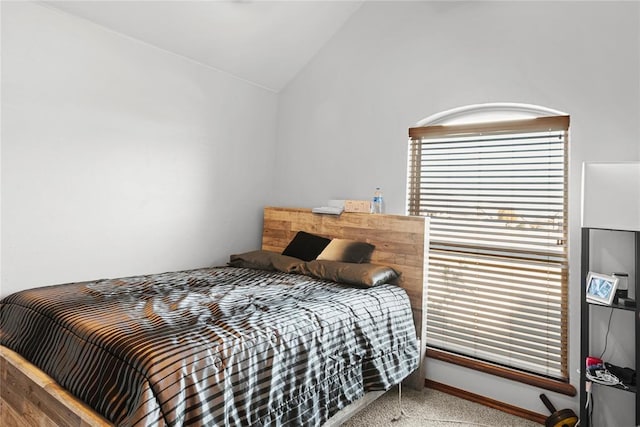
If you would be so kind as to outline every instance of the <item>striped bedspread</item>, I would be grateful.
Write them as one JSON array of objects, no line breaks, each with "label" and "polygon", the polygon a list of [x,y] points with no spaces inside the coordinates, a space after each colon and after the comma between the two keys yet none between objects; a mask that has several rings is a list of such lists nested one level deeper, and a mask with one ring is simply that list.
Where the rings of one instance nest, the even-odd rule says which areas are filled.
[{"label": "striped bedspread", "polygon": [[116,425],[203,425],[212,426],[321,425],[337,411],[363,395],[364,391],[387,389],[418,367],[418,351],[408,297],[402,288],[388,285],[359,289],[298,275],[230,267],[221,267],[38,288],[13,294],[0,301],[0,343],[20,354]]}]

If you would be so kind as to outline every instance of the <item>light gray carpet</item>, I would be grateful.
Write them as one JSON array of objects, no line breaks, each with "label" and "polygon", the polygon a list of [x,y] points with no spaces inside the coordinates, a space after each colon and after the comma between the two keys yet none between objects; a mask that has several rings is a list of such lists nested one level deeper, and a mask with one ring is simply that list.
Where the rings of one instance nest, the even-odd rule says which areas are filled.
[{"label": "light gray carpet", "polygon": [[405,414],[397,421],[391,421],[399,415],[397,386],[393,388],[344,424],[343,427],[443,427],[480,426],[500,427],[505,426],[540,427],[540,424],[521,418],[472,402],[462,399],[431,389],[426,388],[421,392],[406,388],[402,388],[402,408]]}]

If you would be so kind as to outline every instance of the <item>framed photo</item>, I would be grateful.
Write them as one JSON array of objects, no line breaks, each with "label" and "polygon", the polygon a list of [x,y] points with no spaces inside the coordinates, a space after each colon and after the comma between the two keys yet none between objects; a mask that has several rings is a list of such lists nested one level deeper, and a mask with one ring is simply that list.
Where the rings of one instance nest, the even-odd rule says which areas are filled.
[{"label": "framed photo", "polygon": [[615,295],[619,279],[614,276],[606,275],[593,272],[589,272],[586,281],[586,298],[587,302],[607,305],[611,305]]}]

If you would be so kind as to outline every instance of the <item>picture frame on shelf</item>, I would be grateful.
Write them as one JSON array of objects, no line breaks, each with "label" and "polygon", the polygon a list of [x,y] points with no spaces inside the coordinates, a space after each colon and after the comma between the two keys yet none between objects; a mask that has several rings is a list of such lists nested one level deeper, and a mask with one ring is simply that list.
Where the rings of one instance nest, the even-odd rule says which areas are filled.
[{"label": "picture frame on shelf", "polygon": [[590,271],[587,276],[586,283],[586,302],[611,306],[614,299],[619,280],[619,278],[612,275],[607,275]]}]

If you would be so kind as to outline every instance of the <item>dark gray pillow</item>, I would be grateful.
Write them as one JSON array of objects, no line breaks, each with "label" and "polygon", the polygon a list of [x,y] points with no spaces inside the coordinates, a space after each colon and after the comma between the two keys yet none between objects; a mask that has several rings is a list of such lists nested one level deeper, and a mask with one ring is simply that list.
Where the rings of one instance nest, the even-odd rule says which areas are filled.
[{"label": "dark gray pillow", "polygon": [[314,260],[304,264],[301,269],[301,273],[309,276],[341,283],[371,287],[386,283],[390,283],[395,284],[399,276],[397,272],[390,267],[381,265],[365,263],[353,263],[333,261]]},{"label": "dark gray pillow", "polygon": [[240,254],[234,254],[230,256],[229,266],[249,268],[273,271],[277,271],[291,273],[298,272],[302,267],[304,262],[297,258],[286,256],[275,252],[263,250],[256,250]]},{"label": "dark gray pillow", "polygon": [[282,253],[284,255],[298,258],[305,261],[309,261],[315,259],[331,241],[331,239],[309,233],[302,231],[298,231],[297,233]]},{"label": "dark gray pillow", "polygon": [[368,243],[345,239],[336,239],[338,238],[332,240],[316,258],[319,260],[336,261],[354,263],[366,263],[371,260],[371,256],[375,248],[375,246]]}]

